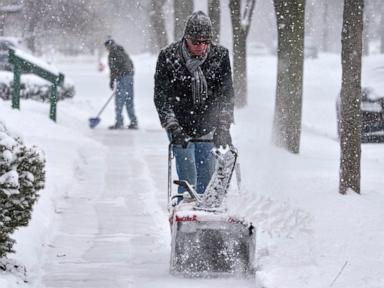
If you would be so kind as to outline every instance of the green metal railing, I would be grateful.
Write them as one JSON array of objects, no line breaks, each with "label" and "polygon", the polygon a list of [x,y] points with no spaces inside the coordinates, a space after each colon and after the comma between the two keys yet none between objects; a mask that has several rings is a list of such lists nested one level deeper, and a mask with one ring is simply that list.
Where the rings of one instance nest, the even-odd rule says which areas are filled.
[{"label": "green metal railing", "polygon": [[36,75],[52,83],[51,89],[50,102],[50,109],[49,116],[52,120],[56,122],[57,110],[57,102],[58,86],[63,84],[64,78],[64,74],[60,73],[56,74],[41,67],[37,64],[33,63],[19,55],[16,54],[15,50],[9,48],[9,62],[14,65],[14,77],[12,95],[12,108],[16,109],[20,109],[20,99],[21,77],[21,73],[31,73]]}]

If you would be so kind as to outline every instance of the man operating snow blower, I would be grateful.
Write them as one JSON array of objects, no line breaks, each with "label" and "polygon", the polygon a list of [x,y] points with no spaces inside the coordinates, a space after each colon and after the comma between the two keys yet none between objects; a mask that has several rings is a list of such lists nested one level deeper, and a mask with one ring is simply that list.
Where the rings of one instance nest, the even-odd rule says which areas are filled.
[{"label": "man operating snow blower", "polygon": [[237,152],[233,147],[229,128],[233,122],[234,94],[228,49],[212,43],[212,25],[209,17],[201,11],[193,13],[187,20],[183,38],[163,49],[159,54],[156,68],[154,100],[162,126],[166,131],[170,140],[168,182],[171,183],[171,153],[175,158],[178,177],[178,194],[172,196],[169,184],[168,197],[174,199],[170,217],[172,234],[171,273],[182,274],[189,276],[209,276],[237,272],[248,273],[252,270],[253,260],[254,238],[253,227],[245,224],[226,214],[222,206],[237,159]]},{"label": "man operating snow blower", "polygon": [[[230,126],[233,121],[234,94],[232,85],[231,70],[228,50],[222,46],[211,43],[212,37],[212,27],[210,19],[203,12],[199,11],[192,14],[187,21],[183,38],[179,41],[170,45],[161,51],[158,59],[155,76],[155,87],[154,100],[162,125],[166,130],[173,145],[173,152],[176,159],[177,172],[180,180],[185,180],[195,187],[198,193],[203,193],[213,173],[215,162],[214,156],[210,152],[213,147],[231,145]],[[189,139],[209,139],[214,142],[188,142]],[[179,186],[179,192],[183,192],[184,188]]]}]

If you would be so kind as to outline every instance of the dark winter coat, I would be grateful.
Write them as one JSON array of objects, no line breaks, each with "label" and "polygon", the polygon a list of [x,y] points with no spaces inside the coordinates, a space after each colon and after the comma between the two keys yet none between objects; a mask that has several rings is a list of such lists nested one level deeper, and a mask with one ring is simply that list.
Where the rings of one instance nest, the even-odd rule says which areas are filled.
[{"label": "dark winter coat", "polygon": [[133,63],[128,54],[127,54],[122,46],[115,44],[111,46],[108,57],[108,65],[109,63],[111,81],[113,81],[118,77],[123,75],[132,74],[134,73],[134,68]]},{"label": "dark winter coat", "polygon": [[171,123],[176,121],[190,137],[195,138],[200,137],[212,131],[219,125],[229,125],[233,122],[234,96],[230,63],[228,50],[222,46],[211,44],[210,50],[206,60],[201,66],[207,82],[207,98],[203,105],[195,105],[192,98],[191,75],[184,63],[181,52],[181,41],[172,44],[162,50],[159,55],[155,75],[155,83],[154,100],[162,126],[165,127]]}]

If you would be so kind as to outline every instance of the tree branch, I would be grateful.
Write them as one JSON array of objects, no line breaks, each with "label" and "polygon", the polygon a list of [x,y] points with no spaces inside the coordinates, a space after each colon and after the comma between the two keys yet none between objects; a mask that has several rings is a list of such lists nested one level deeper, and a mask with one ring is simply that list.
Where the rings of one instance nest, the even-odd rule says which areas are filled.
[{"label": "tree branch", "polygon": [[241,27],[245,34],[247,38],[247,36],[249,32],[250,25],[252,18],[253,12],[256,4],[256,0],[247,0],[247,2],[245,6],[243,16],[241,22]]}]

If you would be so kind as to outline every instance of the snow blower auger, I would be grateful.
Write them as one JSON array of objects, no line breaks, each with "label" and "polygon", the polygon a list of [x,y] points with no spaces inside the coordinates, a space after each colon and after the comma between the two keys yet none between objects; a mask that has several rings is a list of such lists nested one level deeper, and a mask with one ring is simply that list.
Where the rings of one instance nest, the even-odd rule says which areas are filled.
[{"label": "snow blower auger", "polygon": [[186,193],[172,195],[172,146],[170,144],[168,158],[168,191],[171,231],[172,236],[171,243],[170,273],[174,275],[181,275],[187,277],[202,277],[206,278],[217,277],[250,277],[254,276],[254,261],[256,232],[251,223],[247,223],[227,214],[225,206],[225,199],[237,161],[237,152],[235,148],[219,149],[212,150],[217,160],[215,171],[204,193],[199,195],[187,181],[177,181],[173,183],[185,187]]}]

